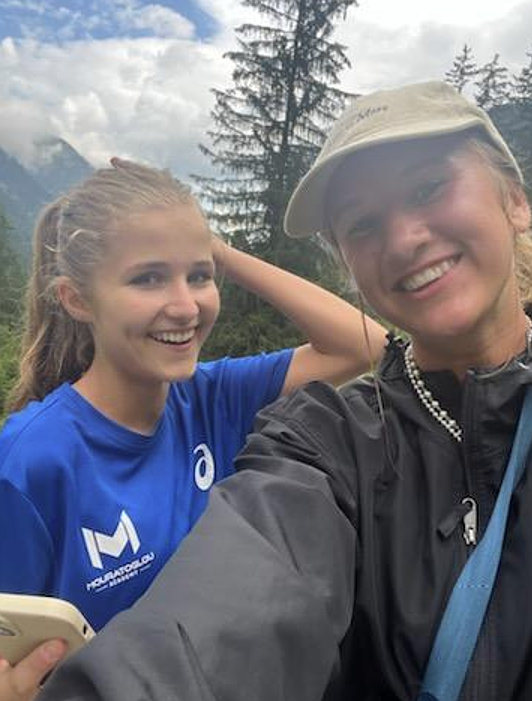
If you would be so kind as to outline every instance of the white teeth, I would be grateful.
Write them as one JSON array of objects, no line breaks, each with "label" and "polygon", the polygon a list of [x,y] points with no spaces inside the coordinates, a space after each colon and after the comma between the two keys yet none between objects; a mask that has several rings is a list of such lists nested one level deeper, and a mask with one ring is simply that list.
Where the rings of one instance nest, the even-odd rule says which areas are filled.
[{"label": "white teeth", "polygon": [[457,260],[453,258],[444,261],[436,265],[427,268],[409,277],[401,282],[401,287],[408,291],[414,291],[442,277],[445,273],[456,265]]},{"label": "white teeth", "polygon": [[194,336],[195,330],[193,329],[182,332],[170,331],[161,332],[150,334],[155,340],[170,343],[184,343],[190,340]]}]

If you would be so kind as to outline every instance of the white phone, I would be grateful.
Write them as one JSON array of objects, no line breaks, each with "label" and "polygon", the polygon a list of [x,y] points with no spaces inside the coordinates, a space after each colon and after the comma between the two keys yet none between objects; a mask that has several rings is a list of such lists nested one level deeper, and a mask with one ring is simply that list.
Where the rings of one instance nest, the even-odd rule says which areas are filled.
[{"label": "white phone", "polygon": [[79,648],[94,635],[93,629],[74,605],[66,601],[52,597],[10,594],[0,594],[0,657],[4,658],[11,664],[16,664],[41,643],[52,638],[62,638],[68,645],[68,653],[73,652]]}]

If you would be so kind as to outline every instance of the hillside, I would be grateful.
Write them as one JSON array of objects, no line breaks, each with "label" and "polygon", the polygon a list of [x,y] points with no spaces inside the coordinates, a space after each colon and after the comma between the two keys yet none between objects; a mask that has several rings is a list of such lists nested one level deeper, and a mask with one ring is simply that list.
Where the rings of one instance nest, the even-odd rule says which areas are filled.
[{"label": "hillside", "polygon": [[0,146],[0,205],[12,226],[11,239],[13,246],[21,255],[24,260],[28,259],[31,246],[31,238],[36,216],[42,206],[55,198],[72,185],[86,177],[92,170],[91,165],[70,145],[62,139],[51,137],[36,144],[36,154],[35,165],[30,168],[24,166]]}]

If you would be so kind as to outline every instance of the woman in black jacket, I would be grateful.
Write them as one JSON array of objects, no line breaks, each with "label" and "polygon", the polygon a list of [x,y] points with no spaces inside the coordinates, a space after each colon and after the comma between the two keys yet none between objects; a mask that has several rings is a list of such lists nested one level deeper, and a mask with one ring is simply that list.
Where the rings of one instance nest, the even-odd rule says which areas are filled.
[{"label": "woman in black jacket", "polygon": [[[79,654],[69,659],[44,687],[43,699],[275,701],[365,700],[410,701],[418,696],[436,632],[455,581],[486,530],[503,477],[526,388],[532,383],[530,323],[523,306],[529,300],[530,214],[519,166],[487,115],[443,83],[426,83],[373,94],[356,100],[339,119],[316,162],[291,199],[286,216],[287,233],[297,237],[319,232],[332,244],[357,283],[362,296],[384,318],[410,335],[407,343],[391,337],[385,357],[374,378],[358,381],[338,392],[317,382],[265,410],[237,463],[240,472],[214,489],[205,515],[145,598],[130,611],[120,615]],[[524,701],[532,698],[532,608],[528,601],[532,583],[532,478],[525,472],[513,495],[495,587],[459,697],[464,701]]]}]

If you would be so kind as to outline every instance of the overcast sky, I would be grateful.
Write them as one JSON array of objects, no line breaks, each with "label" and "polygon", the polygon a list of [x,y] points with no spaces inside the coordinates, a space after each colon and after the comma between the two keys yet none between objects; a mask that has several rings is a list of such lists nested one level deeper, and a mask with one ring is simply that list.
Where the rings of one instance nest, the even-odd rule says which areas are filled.
[{"label": "overcast sky", "polygon": [[[210,89],[229,85],[231,65],[221,54],[235,46],[234,27],[259,18],[234,0],[167,0],[163,2],[135,0],[0,0],[0,145],[27,164],[33,159],[32,140],[51,133],[64,137],[93,164],[99,167],[115,154],[171,168],[176,175],[186,178],[190,172],[205,172],[207,166],[197,147],[209,126],[209,113],[214,101]],[[352,68],[342,74],[341,87],[356,93],[418,80],[441,78],[465,43],[470,45],[478,64],[486,63],[498,51],[503,64],[516,71],[528,63],[527,51],[532,51],[532,2],[528,0],[360,0],[360,7],[350,9],[344,22],[339,22],[336,38],[347,46]]]}]

